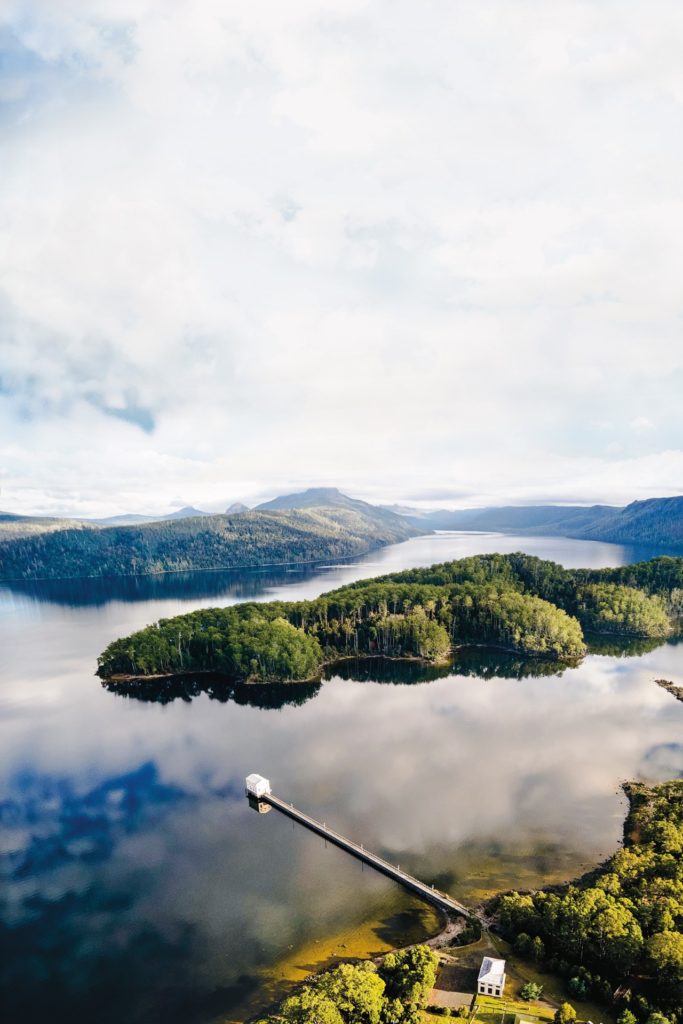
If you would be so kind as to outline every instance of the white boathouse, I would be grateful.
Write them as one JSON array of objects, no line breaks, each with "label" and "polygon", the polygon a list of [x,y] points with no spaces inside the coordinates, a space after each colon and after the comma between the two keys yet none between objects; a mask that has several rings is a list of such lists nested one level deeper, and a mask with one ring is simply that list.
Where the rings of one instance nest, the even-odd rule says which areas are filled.
[{"label": "white boathouse", "polygon": [[245,784],[246,792],[247,796],[251,796],[258,799],[271,793],[271,788],[269,780],[259,774],[253,773],[246,777]]},{"label": "white boathouse", "polygon": [[480,969],[478,977],[478,994],[492,995],[498,997],[502,996],[506,979],[505,966],[506,964],[505,960],[484,957]]}]

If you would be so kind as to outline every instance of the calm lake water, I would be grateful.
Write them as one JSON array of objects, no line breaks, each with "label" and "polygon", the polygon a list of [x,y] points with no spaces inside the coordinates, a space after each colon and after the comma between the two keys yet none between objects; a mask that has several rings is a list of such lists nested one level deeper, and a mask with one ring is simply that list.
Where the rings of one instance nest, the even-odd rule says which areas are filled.
[{"label": "calm lake water", "polygon": [[243,795],[243,777],[254,770],[270,777],[276,793],[467,902],[509,885],[524,886],[572,876],[612,852],[619,841],[625,806],[618,783],[631,777],[651,780],[683,776],[683,706],[653,683],[659,675],[683,682],[683,646],[671,642],[650,651],[612,649],[558,673],[496,652],[464,651],[447,671],[351,662],[318,687],[207,693],[188,685],[146,702],[108,692],[94,675],[97,656],[111,639],[181,610],[242,600],[311,597],[353,579],[480,552],[523,550],[573,566],[615,565],[653,554],[613,545],[556,539],[446,533],[405,542],[344,566],[233,573],[192,573],[118,581],[78,581],[0,587],[0,767],[1,963],[4,1021],[139,1024],[245,1019],[329,957],[376,952],[433,928],[433,914],[389,882],[278,815],[251,812]]}]

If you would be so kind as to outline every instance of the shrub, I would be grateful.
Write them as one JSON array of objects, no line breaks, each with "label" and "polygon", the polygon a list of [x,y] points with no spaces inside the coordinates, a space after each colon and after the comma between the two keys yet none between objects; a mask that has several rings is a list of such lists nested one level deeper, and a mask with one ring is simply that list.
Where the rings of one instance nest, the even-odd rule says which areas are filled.
[{"label": "shrub", "polygon": [[568,980],[567,987],[569,994],[578,999],[584,999],[587,994],[587,986],[585,980],[578,976],[573,976]]},{"label": "shrub", "polygon": [[556,1012],[554,1018],[555,1024],[574,1024],[577,1017],[576,1012],[572,1005],[565,1001]]}]

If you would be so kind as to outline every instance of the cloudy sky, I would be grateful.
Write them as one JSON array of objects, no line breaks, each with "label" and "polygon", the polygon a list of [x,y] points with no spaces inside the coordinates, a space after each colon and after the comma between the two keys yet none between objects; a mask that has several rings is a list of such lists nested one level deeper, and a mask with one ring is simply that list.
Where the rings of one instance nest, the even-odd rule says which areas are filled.
[{"label": "cloudy sky", "polygon": [[0,0],[0,509],[29,512],[162,511],[188,502],[210,509],[312,484],[335,484],[360,497],[455,506],[540,500],[613,502],[683,492],[683,8],[677,0],[420,0]]}]

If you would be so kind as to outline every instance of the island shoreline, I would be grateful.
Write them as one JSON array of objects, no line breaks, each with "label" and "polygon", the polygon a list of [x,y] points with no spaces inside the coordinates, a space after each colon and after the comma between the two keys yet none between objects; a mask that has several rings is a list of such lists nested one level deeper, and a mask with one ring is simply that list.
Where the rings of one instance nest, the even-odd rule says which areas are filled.
[{"label": "island shoreline", "polygon": [[[343,655],[322,663],[321,670],[333,670],[335,666],[354,661],[375,661],[421,665],[427,667],[446,667],[457,652],[475,649],[497,651],[524,657],[530,660],[548,662],[564,667],[576,667],[580,662],[552,659],[543,654],[531,654],[509,646],[485,643],[464,643],[453,646],[446,656],[435,659],[429,659],[407,655],[401,656],[361,652]],[[95,673],[102,681],[110,684],[125,683],[136,683],[189,680],[199,676],[212,678],[230,685],[249,686],[277,684],[291,686],[325,682],[323,673],[307,678],[297,679],[263,679],[237,678],[209,669],[193,670],[154,674],[122,674],[102,675]]]}]

